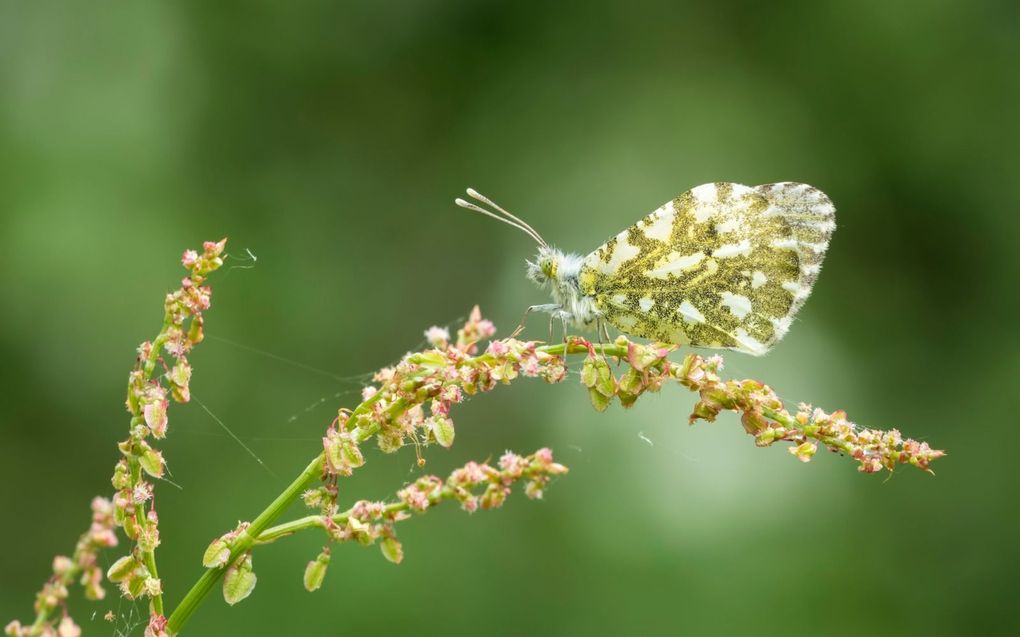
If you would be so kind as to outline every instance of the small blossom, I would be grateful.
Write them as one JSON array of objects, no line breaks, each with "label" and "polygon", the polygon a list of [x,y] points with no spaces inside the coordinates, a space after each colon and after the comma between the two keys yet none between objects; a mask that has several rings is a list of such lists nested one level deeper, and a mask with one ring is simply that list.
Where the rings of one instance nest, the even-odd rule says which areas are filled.
[{"label": "small blossom", "polygon": [[470,487],[477,485],[486,479],[486,475],[481,465],[473,461],[454,471],[451,475],[449,481],[455,484]]},{"label": "small blossom", "polygon": [[[459,403],[463,401],[463,391],[459,386],[451,384],[444,387],[440,393],[441,400],[447,404],[452,403]],[[447,413],[449,408],[447,406]]]},{"label": "small blossom", "polygon": [[398,495],[407,505],[413,509],[420,511],[424,511],[429,507],[430,503],[428,495],[420,490],[415,484],[400,491]]},{"label": "small blossom", "polygon": [[54,559],[52,567],[54,575],[61,577],[70,571],[74,566],[74,562],[70,557],[57,555]]},{"label": "small blossom", "polygon": [[526,496],[530,499],[542,499],[544,491],[544,481],[540,479],[535,479],[527,482],[525,489]]},{"label": "small blossom", "polygon": [[84,587],[84,592],[86,599],[96,601],[104,599],[106,592],[102,585],[103,573],[99,567],[94,566],[86,570],[81,580]]},{"label": "small blossom", "polygon": [[[169,634],[166,628],[168,622],[167,618],[162,615],[153,613],[151,616],[148,624],[144,632],[144,637],[169,637]],[[107,621],[113,621],[112,616]]]},{"label": "small blossom", "polygon": [[225,238],[217,242],[207,241],[203,243],[204,256],[208,258],[215,257],[221,255],[225,247],[227,239]]},{"label": "small blossom", "polygon": [[510,492],[509,488],[499,484],[490,484],[480,498],[480,506],[484,509],[490,509],[502,506]]},{"label": "small blossom", "polygon": [[131,502],[136,505],[142,504],[151,499],[153,495],[153,484],[144,481],[139,483],[131,490]]},{"label": "small blossom", "polygon": [[523,473],[525,466],[524,459],[520,456],[511,452],[506,452],[499,460],[499,466],[506,475],[512,479],[519,478]]},{"label": "small blossom", "polygon": [[498,358],[506,355],[509,351],[508,345],[503,341],[498,340],[496,341],[492,341],[487,349],[487,353]]},{"label": "small blossom", "polygon": [[154,597],[162,594],[162,587],[160,579],[150,577],[145,580],[145,594],[150,597]]},{"label": "small blossom", "polygon": [[450,334],[446,328],[436,326],[432,326],[424,333],[426,340],[432,347],[445,350],[449,346]]},{"label": "small blossom", "polygon": [[810,442],[805,442],[800,445],[788,449],[790,453],[798,458],[802,462],[809,462],[816,452],[817,450],[817,445]]},{"label": "small blossom", "polygon": [[60,637],[80,637],[81,633],[81,629],[69,616],[65,616],[61,620],[58,626],[57,633]]}]

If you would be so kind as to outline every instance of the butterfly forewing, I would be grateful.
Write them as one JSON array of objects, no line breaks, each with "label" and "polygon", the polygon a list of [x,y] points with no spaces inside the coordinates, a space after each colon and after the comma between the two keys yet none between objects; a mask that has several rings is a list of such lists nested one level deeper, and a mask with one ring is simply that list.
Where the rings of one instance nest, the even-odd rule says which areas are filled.
[{"label": "butterfly forewing", "polygon": [[792,318],[809,294],[835,226],[834,208],[825,193],[804,184],[788,182],[752,187],[729,183],[705,184],[680,195],[586,256],[579,281],[583,295],[593,297],[604,319],[624,332],[667,342],[734,349],[757,355],[765,353],[789,328]]}]

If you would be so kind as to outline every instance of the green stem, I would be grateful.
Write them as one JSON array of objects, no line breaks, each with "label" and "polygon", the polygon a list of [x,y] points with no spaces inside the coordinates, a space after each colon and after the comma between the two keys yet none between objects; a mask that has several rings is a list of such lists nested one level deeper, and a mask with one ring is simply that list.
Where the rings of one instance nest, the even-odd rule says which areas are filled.
[{"label": "green stem", "polygon": [[[280,524],[265,530],[256,539],[256,544],[267,544],[304,530],[315,528],[325,528],[323,515],[309,515]],[[428,497],[430,507],[444,501],[454,499],[458,493],[447,485],[443,487]],[[401,501],[394,501],[383,506],[382,512],[384,517],[388,517],[398,512],[406,511],[411,508],[407,502]],[[355,510],[353,506],[347,510],[331,515],[332,521],[341,526],[345,525]],[[524,480],[531,479],[540,472],[530,468],[524,470],[519,479]]]},{"label": "green stem", "polygon": [[[241,533],[232,546],[227,564],[231,564],[239,556],[251,549],[259,535],[271,524],[312,484],[320,478],[322,470],[323,456],[321,452],[304,470],[266,509],[262,511],[245,531]],[[168,621],[167,629],[171,635],[178,633],[225,572],[226,567],[207,570],[192,587],[171,614]]]},{"label": "green stem", "polygon": [[796,420],[778,411],[766,408],[762,410],[764,415],[777,422],[788,429],[795,429],[804,433],[806,437],[815,439],[830,448],[837,449],[850,456],[853,451],[852,446],[844,440],[830,436],[819,435],[815,432],[810,431]]},{"label": "green stem", "polygon": [[[320,516],[310,516],[266,530],[321,474],[324,458],[321,452],[291,484],[288,488],[271,503],[232,544],[227,564],[232,564],[237,557],[248,551],[257,543],[264,543],[298,530],[322,524]],[[167,628],[171,635],[177,634],[224,574],[227,566],[209,569],[204,572],[169,616]],[[538,347],[537,350],[553,355],[589,352],[586,346],[570,342]],[[379,431],[379,424],[374,422],[367,427],[357,427],[351,431],[357,441],[363,442]],[[624,357],[627,353],[626,347],[611,345],[595,345],[595,350],[607,356]],[[383,395],[379,392],[359,405],[351,414],[352,418],[368,411]],[[411,406],[406,401],[398,400],[387,408],[387,417],[394,418]],[[474,359],[480,362],[491,360],[491,355],[483,354]],[[389,506],[400,506],[399,502]]]},{"label": "green stem", "polygon": [[[312,528],[324,528],[323,515],[309,515],[266,529],[256,540],[256,544],[267,544],[300,531]],[[404,502],[393,502],[383,507],[384,514],[390,514],[409,509],[409,505]],[[353,511],[353,507],[345,511],[332,515],[332,520],[340,525],[346,524]],[[430,497],[430,503],[435,504],[442,500],[453,498],[453,491],[443,488],[438,496]]]}]

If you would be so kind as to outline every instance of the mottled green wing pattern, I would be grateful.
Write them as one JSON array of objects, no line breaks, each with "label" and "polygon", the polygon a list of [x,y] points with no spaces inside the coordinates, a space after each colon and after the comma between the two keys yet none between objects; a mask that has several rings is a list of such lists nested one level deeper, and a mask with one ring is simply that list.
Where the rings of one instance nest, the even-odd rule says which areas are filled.
[{"label": "mottled green wing pattern", "polygon": [[804,184],[786,182],[753,187],[729,183],[704,184],[680,195],[586,256],[579,279],[582,294],[593,298],[604,319],[625,333],[673,343],[733,349],[756,355],[763,354],[788,331],[794,315],[810,293],[835,226],[833,204],[822,191]]}]

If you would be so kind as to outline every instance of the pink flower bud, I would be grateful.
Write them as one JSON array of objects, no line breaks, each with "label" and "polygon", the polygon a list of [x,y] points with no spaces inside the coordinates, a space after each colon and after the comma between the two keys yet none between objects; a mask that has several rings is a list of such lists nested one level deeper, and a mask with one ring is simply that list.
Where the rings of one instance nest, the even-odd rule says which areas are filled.
[{"label": "pink flower bud", "polygon": [[225,238],[217,242],[209,241],[203,242],[203,249],[206,257],[216,257],[222,254],[228,239]]},{"label": "pink flower bud", "polygon": [[98,529],[91,532],[91,541],[101,547],[113,547],[118,545],[118,540],[116,535],[112,529],[106,528],[108,529]]},{"label": "pink flower bud", "polygon": [[509,489],[503,485],[491,484],[487,488],[480,499],[480,504],[483,509],[499,508],[505,501],[509,493]]},{"label": "pink flower bud", "polygon": [[74,562],[67,556],[58,555],[54,558],[52,568],[54,575],[60,578],[73,568]]},{"label": "pink flower bud", "polygon": [[168,619],[162,615],[158,614],[152,614],[142,637],[169,637],[169,633],[166,629]]},{"label": "pink flower bud", "polygon": [[135,505],[142,504],[152,498],[153,494],[153,485],[147,482],[141,481],[131,490],[131,502]]},{"label": "pink flower bud", "polygon": [[508,451],[499,460],[499,466],[506,475],[513,479],[519,478],[522,474],[525,467],[524,459],[518,455]]},{"label": "pink flower bud", "polygon": [[[455,385],[447,385],[440,391],[440,398],[447,403],[458,403],[462,402],[464,397],[463,392],[459,386]],[[447,411],[450,409],[447,405]]]},{"label": "pink flower bud", "polygon": [[59,637],[80,637],[81,633],[81,628],[77,626],[70,616],[64,616],[60,622],[57,629],[57,633]]},{"label": "pink flower bud", "polygon": [[416,486],[418,485],[412,485],[398,492],[398,497],[411,508],[420,511],[426,511],[430,505],[429,496]]},{"label": "pink flower bud", "polygon": [[99,567],[88,568],[82,578],[86,600],[96,601],[104,599],[106,592],[102,585],[103,573]]},{"label": "pink flower bud", "polygon": [[446,328],[435,326],[431,327],[425,331],[425,337],[428,343],[433,347],[439,349],[445,349],[449,346],[450,334]]},{"label": "pink flower bud", "polygon": [[509,352],[509,348],[505,342],[500,340],[492,341],[487,349],[487,353],[497,358],[504,356]]},{"label": "pink flower bud", "polygon": [[480,338],[487,338],[493,335],[496,331],[494,324],[490,320],[484,319],[478,322],[477,327]]}]

